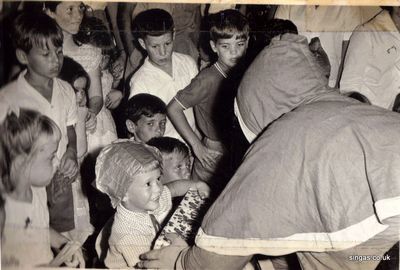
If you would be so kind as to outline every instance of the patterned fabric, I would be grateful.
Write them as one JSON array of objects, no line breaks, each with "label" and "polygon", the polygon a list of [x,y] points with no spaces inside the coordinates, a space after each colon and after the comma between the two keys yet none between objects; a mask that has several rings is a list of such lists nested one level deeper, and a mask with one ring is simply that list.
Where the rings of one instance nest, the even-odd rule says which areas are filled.
[{"label": "patterned fabric", "polygon": [[105,265],[109,268],[120,268],[133,267],[139,260],[139,255],[150,250],[153,242],[156,236],[156,229],[150,215],[154,215],[158,223],[162,223],[172,207],[172,203],[171,194],[168,188],[164,186],[159,202],[160,202],[160,207],[154,211],[146,213],[133,212],[126,209],[121,204],[117,206],[117,211],[115,215],[109,242],[109,249],[105,261]]},{"label": "patterned fabric", "polygon": [[79,45],[78,50],[71,51],[73,50],[67,50],[64,46],[63,51],[64,55],[69,57],[73,59],[81,65],[84,69],[88,73],[98,68],[99,68],[100,62],[101,64],[102,56],[101,49],[88,44],[84,44],[80,46]]},{"label": "patterned fabric", "polygon": [[149,163],[162,161],[161,155],[156,148],[137,142],[130,140],[119,140],[105,147],[100,153],[97,159],[95,168],[96,176],[96,185],[99,190],[105,193],[110,197],[112,206],[116,208],[123,198],[133,180],[133,176],[137,174],[142,170],[143,166],[148,165]]},{"label": "patterned fabric", "polygon": [[201,221],[204,215],[210,204],[209,200],[202,199],[199,195],[197,190],[189,190],[184,197],[178,207],[173,214],[164,227],[156,241],[155,240],[154,249],[158,249],[169,245],[170,243],[166,236],[167,234],[172,233],[176,233],[186,241],[190,245],[194,244],[194,240],[197,232],[201,224]]}]

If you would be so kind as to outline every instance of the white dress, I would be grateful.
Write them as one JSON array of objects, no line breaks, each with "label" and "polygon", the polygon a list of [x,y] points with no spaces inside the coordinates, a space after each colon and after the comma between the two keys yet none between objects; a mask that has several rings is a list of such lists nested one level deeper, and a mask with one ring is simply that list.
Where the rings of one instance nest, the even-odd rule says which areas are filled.
[{"label": "white dress", "polygon": [[47,204],[47,197],[45,187],[38,188],[32,187],[32,203],[26,202],[18,201],[6,195],[5,206],[6,218],[2,241],[2,253],[1,255],[2,267],[20,267],[26,269],[35,266],[47,264],[52,260],[53,256],[50,246],[49,215]]},{"label": "white dress", "polygon": [[[95,153],[105,146],[117,139],[117,134],[115,124],[110,111],[103,105],[101,111],[97,114],[96,123],[96,128],[93,133],[87,132],[88,149],[88,153]],[[80,64],[84,69],[88,73],[100,67],[102,59],[101,49],[88,44],[82,44],[77,51],[69,51],[64,49],[64,55],[70,57]],[[101,81],[103,98],[104,101],[112,86],[112,75],[106,71],[102,71]]]}]

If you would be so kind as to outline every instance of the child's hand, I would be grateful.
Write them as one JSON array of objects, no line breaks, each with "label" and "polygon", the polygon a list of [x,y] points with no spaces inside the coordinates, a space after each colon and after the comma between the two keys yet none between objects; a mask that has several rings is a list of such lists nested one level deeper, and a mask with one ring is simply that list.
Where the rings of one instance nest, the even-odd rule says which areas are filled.
[{"label": "child's hand", "polygon": [[122,95],[121,91],[116,90],[112,89],[107,95],[105,104],[106,108],[110,109],[114,109],[119,106],[120,103],[122,99]]},{"label": "child's hand", "polygon": [[68,147],[62,158],[60,162],[59,171],[59,172],[63,174],[63,176],[72,179],[74,179],[78,172],[77,155],[76,151]]},{"label": "child's hand", "polygon": [[203,199],[208,198],[210,195],[210,189],[208,185],[205,182],[201,181],[193,181],[195,182],[194,186],[198,192],[199,196]]},{"label": "child's hand", "polygon": [[212,167],[215,163],[215,156],[216,158],[219,154],[218,152],[210,149],[205,146],[201,143],[199,144],[194,146],[193,149],[194,154],[198,160],[199,160],[203,167]]},{"label": "child's hand", "polygon": [[85,261],[83,255],[82,250],[80,247],[71,257],[71,258],[64,262],[67,267],[80,268],[85,268]]},{"label": "child's hand", "polygon": [[95,113],[89,110],[86,119],[86,130],[92,133],[95,131],[96,127],[97,121]]}]

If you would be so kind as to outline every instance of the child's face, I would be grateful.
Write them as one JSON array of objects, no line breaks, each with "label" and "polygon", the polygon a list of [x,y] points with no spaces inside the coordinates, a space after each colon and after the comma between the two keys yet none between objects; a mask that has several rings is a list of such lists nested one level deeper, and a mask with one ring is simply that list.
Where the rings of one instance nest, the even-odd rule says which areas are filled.
[{"label": "child's face", "polygon": [[136,140],[145,143],[151,139],[151,138],[164,136],[165,131],[166,121],[166,115],[158,113],[151,117],[147,117],[142,115],[140,119],[135,123],[127,119],[127,127],[129,131],[133,134]]},{"label": "child's face", "polygon": [[161,180],[163,184],[165,184],[177,180],[185,179],[189,179],[190,175],[191,164],[189,156],[179,152],[174,151],[173,153],[169,154],[163,154],[163,167]]},{"label": "child's face", "polygon": [[151,36],[147,35],[144,39],[138,39],[141,45],[147,52],[151,63],[158,67],[163,67],[167,65],[171,64],[172,58],[171,58],[173,50],[173,43],[174,37],[173,33],[169,32],[160,36]]},{"label": "child's face", "polygon": [[63,62],[63,56],[62,47],[55,47],[49,40],[47,48],[34,45],[28,53],[23,52],[22,50],[18,50],[17,55],[21,63],[27,65],[28,70],[31,76],[38,78],[42,78],[51,79],[57,77],[61,70]]},{"label": "child's face", "polygon": [[87,79],[84,77],[79,77],[79,78],[75,80],[73,86],[77,92],[76,95],[76,101],[79,106],[82,106],[86,105],[86,96],[85,91],[87,84]]},{"label": "child's face", "polygon": [[56,135],[50,137],[46,135],[43,135],[36,141],[31,153],[28,158],[28,162],[25,167],[29,170],[27,173],[32,186],[39,187],[43,187],[48,185],[53,177],[56,170],[55,166],[53,161],[56,156],[57,151],[59,142],[61,137],[61,133],[58,129]]},{"label": "child's face", "polygon": [[62,2],[57,5],[55,12],[48,11],[48,15],[54,19],[62,30],[72,35],[77,34],[79,30],[80,25],[82,21],[85,8],[82,2]]},{"label": "child's face", "polygon": [[131,211],[138,212],[155,211],[159,206],[159,199],[161,195],[162,189],[162,185],[160,181],[160,169],[156,169],[149,172],[139,174],[134,177],[134,180],[128,189],[127,193],[122,202],[125,208]]},{"label": "child's face", "polygon": [[232,38],[226,39],[218,39],[217,42],[211,41],[210,42],[211,47],[218,56],[218,61],[227,66],[231,68],[235,66],[241,59],[245,54],[247,49],[248,43],[248,39],[243,38],[239,38],[236,33]]}]

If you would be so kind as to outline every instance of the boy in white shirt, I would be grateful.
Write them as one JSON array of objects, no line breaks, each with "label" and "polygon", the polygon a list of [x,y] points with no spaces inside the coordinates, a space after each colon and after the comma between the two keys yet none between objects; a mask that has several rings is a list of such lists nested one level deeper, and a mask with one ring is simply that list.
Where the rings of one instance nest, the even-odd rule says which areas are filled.
[{"label": "boy in white shirt", "polygon": [[[130,98],[135,95],[141,93],[145,93],[155,95],[168,104],[178,91],[186,87],[197,74],[198,72],[196,64],[190,56],[173,52],[174,33],[174,23],[170,14],[164,10],[160,9],[150,9],[139,14],[136,18],[137,32],[140,45],[146,50],[148,55],[140,69],[134,74],[130,82]],[[168,121],[166,125],[165,136],[173,137],[182,140],[180,136],[171,123]],[[195,129],[195,122],[192,108],[184,112],[192,129]]]}]

